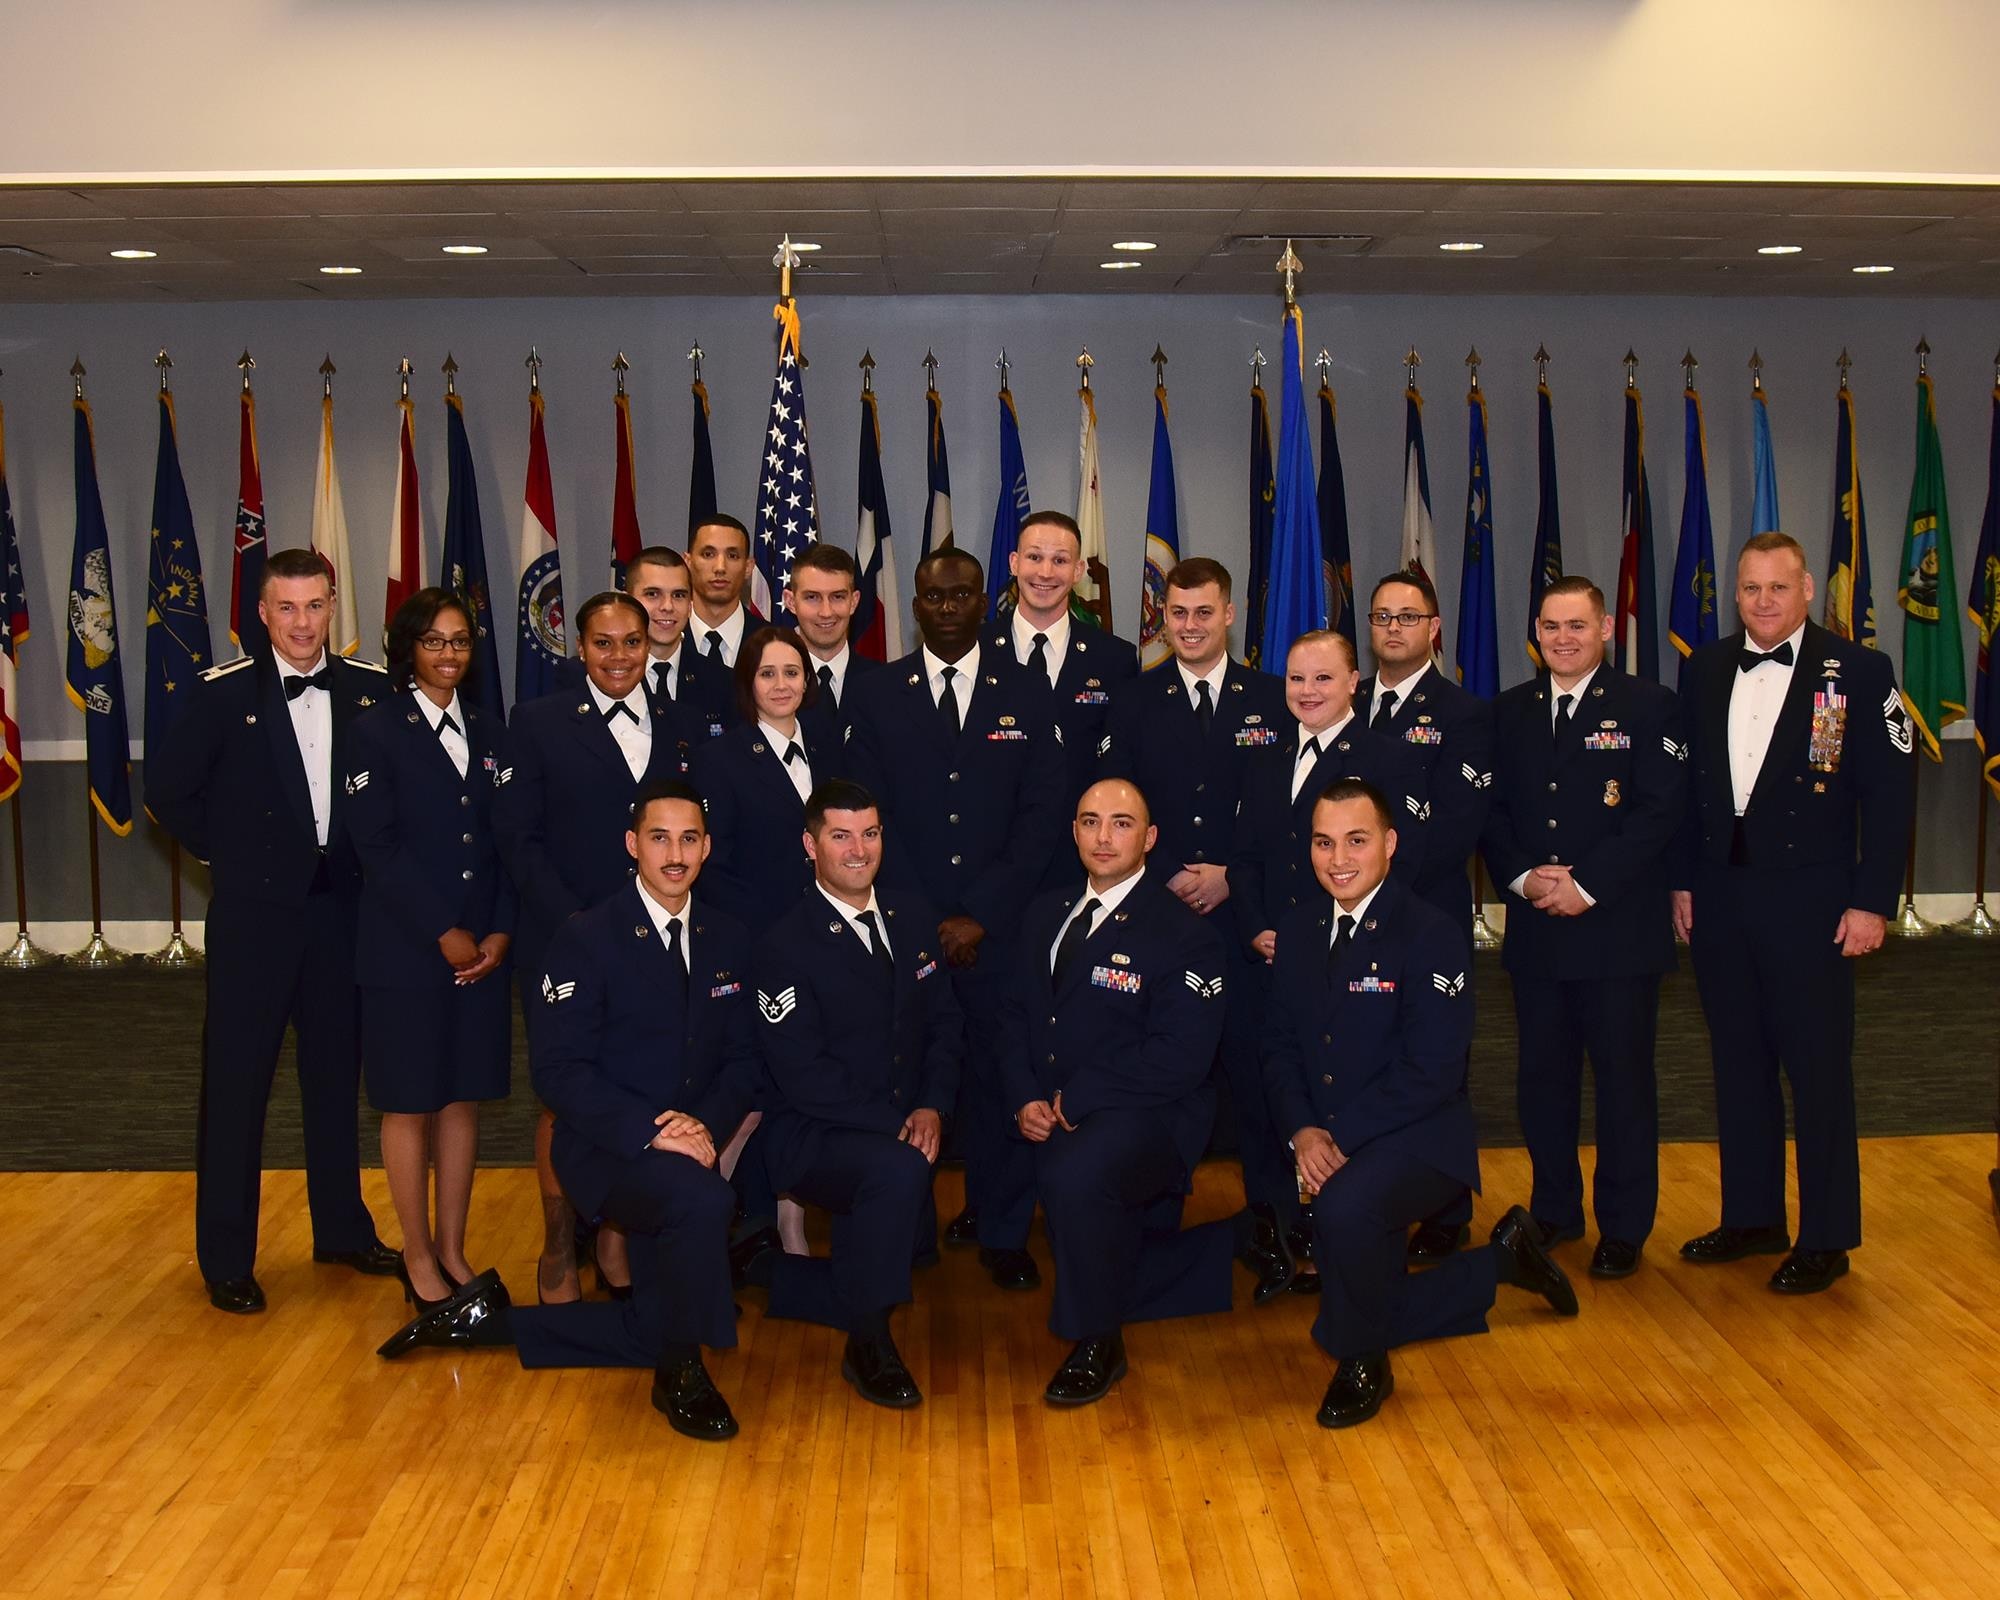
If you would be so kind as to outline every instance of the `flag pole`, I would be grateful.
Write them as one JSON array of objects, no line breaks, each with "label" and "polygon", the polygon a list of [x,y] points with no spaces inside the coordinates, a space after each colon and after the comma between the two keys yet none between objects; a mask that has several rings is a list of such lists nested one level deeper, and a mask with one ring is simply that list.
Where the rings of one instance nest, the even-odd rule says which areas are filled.
[{"label": "flag pole", "polygon": [[[1977,794],[1975,874],[1975,898],[1971,913],[1950,925],[1950,930],[1963,936],[1985,938],[2000,934],[2000,925],[1988,911],[1985,902],[1987,846],[1987,820],[1988,786],[1982,762],[1975,763],[1975,782]],[[1995,355],[1995,388],[2000,391],[2000,354]]]},{"label": "flag pole", "polygon": [[[1903,898],[1888,931],[1905,938],[1923,938],[1938,932],[1941,925],[1923,917],[1916,908],[1914,897],[1918,836],[1917,810],[1922,762],[1924,758],[1922,741],[1913,739],[1911,753],[1911,821],[1906,850],[1906,868]],[[1927,376],[1930,347],[1926,339],[1921,337],[1915,349],[1918,360],[1918,378]],[[1844,365],[1846,352],[1843,351],[1843,382],[1845,377]]]},{"label": "flag pole", "polygon": [[[1487,885],[1483,856],[1475,849],[1472,859],[1473,885],[1474,890],[1473,903],[1472,943],[1475,950],[1494,951],[1501,947],[1502,939],[1485,917],[1484,910]],[[1480,393],[1479,371],[1482,360],[1475,346],[1470,349],[1464,363],[1468,367],[1470,394],[1476,397]]]},{"label": "flag pole", "polygon": [[[168,834],[168,857],[170,880],[170,934],[167,943],[158,950],[145,953],[137,958],[150,965],[169,970],[184,970],[201,966],[204,956],[187,941],[183,928],[182,850],[178,837]],[[163,347],[154,359],[159,372],[160,394],[170,395],[169,373],[173,364],[167,351]]]},{"label": "flag pole", "polygon": [[17,929],[16,937],[0,955],[0,970],[26,971],[48,965],[56,959],[51,953],[34,944],[29,936],[25,874],[25,850],[21,817],[22,789],[25,785],[25,772],[12,797],[11,822]]}]

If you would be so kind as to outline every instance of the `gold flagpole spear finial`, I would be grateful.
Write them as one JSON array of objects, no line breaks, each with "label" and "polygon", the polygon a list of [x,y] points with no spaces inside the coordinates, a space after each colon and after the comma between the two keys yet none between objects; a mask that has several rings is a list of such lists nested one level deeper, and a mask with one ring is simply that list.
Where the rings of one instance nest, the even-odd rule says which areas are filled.
[{"label": "gold flagpole spear finial", "polygon": [[1764,364],[1759,351],[1754,347],[1748,366],[1752,374],[1752,380],[1753,393],[1761,391],[1762,387],[1761,374]]},{"label": "gold flagpole spear finial", "polygon": [[1283,290],[1286,307],[1288,311],[1296,305],[1296,277],[1303,269],[1303,264],[1295,252],[1292,240],[1288,238],[1284,251],[1276,265],[1276,270],[1283,274]]},{"label": "gold flagpole spear finial", "polygon": [[1546,386],[1548,366],[1552,359],[1544,344],[1539,344],[1533,358],[1537,367],[1537,381],[1538,387]]},{"label": "gold flagpole spear finial", "polygon": [[802,259],[786,233],[771,263],[781,269],[780,297],[788,303],[793,299],[792,273]]},{"label": "gold flagpole spear finial", "polygon": [[706,354],[701,346],[697,336],[686,355],[692,366],[692,382],[699,385],[702,381],[702,364]]},{"label": "gold flagpole spear finial", "polygon": [[242,374],[242,389],[247,392],[251,387],[251,375],[257,365],[246,346],[236,364]]},{"label": "gold flagpole spear finial", "polygon": [[1637,390],[1637,371],[1639,364],[1639,359],[1632,348],[1628,346],[1628,350],[1621,361],[1626,370],[1626,379],[1625,386],[1628,391]]},{"label": "gold flagpole spear finial", "polygon": [[630,363],[621,349],[615,356],[612,366],[615,377],[615,395],[622,396],[626,394],[626,373],[630,368]]},{"label": "gold flagpole spear finial", "polygon": [[1088,392],[1091,386],[1090,369],[1096,364],[1085,345],[1074,363],[1078,367],[1080,374],[1080,390]]},{"label": "gold flagpole spear finial", "polygon": [[1928,376],[1928,359],[1931,353],[1931,349],[1925,337],[1921,336],[1914,353],[1918,356],[1918,376],[1922,378]]},{"label": "gold flagpole spear finial", "polygon": [[1009,371],[1011,363],[1003,346],[995,365],[1000,375],[1000,392],[1004,394],[1010,392],[1009,385]]},{"label": "gold flagpole spear finial", "polygon": [[1689,347],[1685,352],[1680,364],[1684,367],[1684,388],[1687,393],[1695,393],[1697,389],[1696,378],[1699,363]]},{"label": "gold flagpole spear finial", "polygon": [[1155,368],[1156,388],[1165,388],[1165,368],[1169,360],[1162,346],[1156,343],[1156,347],[1150,359]]},{"label": "gold flagpole spear finial", "polygon": [[409,399],[411,378],[413,374],[413,365],[407,356],[399,360],[397,369],[400,383],[400,399],[406,403]]},{"label": "gold flagpole spear finial", "polygon": [[927,376],[927,393],[936,393],[935,373],[939,363],[932,350],[928,348],[921,364],[925,368]]},{"label": "gold flagpole spear finial", "polygon": [[450,398],[456,395],[455,379],[459,367],[449,350],[441,370],[446,380],[446,397]]},{"label": "gold flagpole spear finial", "polygon": [[1328,388],[1330,384],[1330,372],[1332,361],[1329,348],[1323,347],[1314,360],[1320,388]]},{"label": "gold flagpole spear finial", "polygon": [[530,389],[531,395],[539,392],[539,373],[542,363],[537,347],[531,345],[530,353],[524,364],[530,375]]},{"label": "gold flagpole spear finial", "polygon": [[1470,375],[1470,392],[1476,395],[1479,391],[1479,370],[1481,363],[1481,358],[1475,345],[1469,351],[1464,363],[1468,367]]},{"label": "gold flagpole spear finial", "polygon": [[1844,346],[1835,362],[1839,371],[1839,390],[1845,393],[1848,389],[1848,375],[1853,362]]},{"label": "gold flagpole spear finial", "polygon": [[318,370],[323,379],[323,397],[331,399],[333,390],[333,378],[337,370],[329,351],[325,356]]},{"label": "gold flagpole spear finial", "polygon": [[1418,370],[1421,364],[1421,358],[1416,347],[1412,345],[1405,357],[1406,375],[1406,387],[1414,390],[1417,386]]},{"label": "gold flagpole spear finial", "polygon": [[81,402],[84,398],[84,386],[83,381],[86,371],[79,354],[75,359],[72,366],[69,370],[74,382],[74,399]]},{"label": "gold flagpole spear finial", "polygon": [[1261,347],[1255,347],[1249,363],[1251,368],[1253,389],[1260,389],[1262,372],[1267,363],[1261,351]]},{"label": "gold flagpole spear finial", "polygon": [[154,359],[154,363],[159,372],[159,392],[166,395],[169,391],[169,372],[173,363],[166,349],[162,347]]},{"label": "gold flagpole spear finial", "polygon": [[865,348],[863,356],[858,363],[862,376],[862,394],[872,394],[872,374],[876,364],[872,356],[872,349]]}]

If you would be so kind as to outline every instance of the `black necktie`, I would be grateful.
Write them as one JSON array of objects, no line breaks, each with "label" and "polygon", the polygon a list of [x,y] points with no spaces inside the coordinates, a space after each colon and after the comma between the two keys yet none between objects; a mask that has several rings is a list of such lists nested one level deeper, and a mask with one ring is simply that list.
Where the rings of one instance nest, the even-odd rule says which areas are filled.
[{"label": "black necktie", "polygon": [[603,713],[604,719],[608,724],[621,714],[631,718],[635,724],[639,721],[637,715],[624,700],[614,702],[605,708]]},{"label": "black necktie", "polygon": [[1052,965],[1052,984],[1059,985],[1088,937],[1093,919],[1100,908],[1100,902],[1093,897],[1085,900],[1080,910],[1065,929],[1056,951]]},{"label": "black necktie", "polygon": [[673,672],[671,663],[664,661],[658,661],[649,670],[649,679],[652,697],[672,699]]},{"label": "black necktie", "polygon": [[1567,728],[1570,724],[1575,698],[1574,693],[1563,693],[1557,697],[1557,726],[1559,730]]},{"label": "black necktie", "polygon": [[670,980],[677,982],[684,1003],[687,995],[689,971],[686,953],[681,941],[681,924],[678,918],[669,919],[667,930],[667,953],[670,963]]},{"label": "black necktie", "polygon": [[787,746],[783,759],[788,765],[794,762],[806,762],[805,753],[800,745],[795,741],[790,741]]},{"label": "black necktie", "polygon": [[442,715],[434,730],[441,740],[446,730],[458,735],[461,731],[448,712]]},{"label": "black necktie", "polygon": [[726,666],[722,653],[723,642],[719,631],[711,631],[706,636],[703,646],[704,658],[720,667]]},{"label": "black necktie", "polygon": [[938,701],[939,709],[944,715],[951,735],[955,740],[962,731],[961,714],[953,683],[958,671],[955,667],[948,665],[942,668],[940,674],[942,686]]},{"label": "black necktie", "polygon": [[1389,721],[1393,719],[1398,697],[1398,691],[1390,690],[1384,692],[1378,699],[1370,725]]},{"label": "black necktie", "polygon": [[1047,656],[1048,636],[1044,633],[1039,632],[1033,635],[1029,664],[1044,681],[1048,678],[1048,661]]},{"label": "black necktie", "polygon": [[1208,734],[1212,725],[1213,707],[1210,686],[1207,679],[1199,680],[1196,687],[1197,694],[1195,712],[1199,732],[1205,738]]},{"label": "black necktie", "polygon": [[829,665],[821,664],[818,669],[817,676],[821,692],[837,708],[838,704],[833,685],[833,670]]},{"label": "black necktie", "polygon": [[1330,978],[1338,964],[1342,951],[1351,940],[1355,919],[1352,914],[1342,913],[1337,916],[1335,932],[1328,953],[1328,972]]},{"label": "black necktie", "polygon": [[867,931],[872,952],[886,972],[893,978],[894,972],[894,959],[887,945],[886,938],[873,911],[864,910],[855,918]]},{"label": "black necktie", "polygon": [[331,668],[328,664],[314,674],[289,676],[285,679],[285,688],[288,701],[296,699],[309,689],[317,689],[331,694]]},{"label": "black necktie", "polygon": [[1788,640],[1768,652],[1760,652],[1750,649],[1747,645],[1742,649],[1738,663],[1739,671],[1749,671],[1767,660],[1786,666],[1791,666],[1794,656],[1792,643]]}]

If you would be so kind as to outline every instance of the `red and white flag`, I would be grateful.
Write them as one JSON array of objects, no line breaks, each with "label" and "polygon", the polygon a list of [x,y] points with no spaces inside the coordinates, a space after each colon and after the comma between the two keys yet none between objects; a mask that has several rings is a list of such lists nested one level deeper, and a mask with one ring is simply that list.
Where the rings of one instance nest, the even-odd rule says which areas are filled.
[{"label": "red and white flag", "polygon": [[405,600],[422,587],[422,536],[418,473],[414,457],[414,405],[406,394],[397,404],[400,411],[397,478],[389,534],[388,571],[386,588],[385,627]]}]

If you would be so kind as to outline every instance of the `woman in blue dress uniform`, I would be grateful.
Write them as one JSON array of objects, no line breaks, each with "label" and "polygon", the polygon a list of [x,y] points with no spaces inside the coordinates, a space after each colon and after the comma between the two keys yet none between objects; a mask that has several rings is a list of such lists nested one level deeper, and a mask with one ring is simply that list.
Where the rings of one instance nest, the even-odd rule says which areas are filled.
[{"label": "woman in blue dress uniform", "polygon": [[441,588],[425,588],[402,604],[387,630],[388,669],[402,691],[357,722],[345,785],[352,832],[363,868],[356,965],[362,997],[362,1054],[368,1102],[382,1114],[381,1155],[404,1237],[403,1258],[408,1291],[420,1303],[437,1301],[474,1275],[464,1247],[477,1147],[479,1101],[507,1096],[511,1066],[508,961],[516,901],[490,826],[493,797],[510,774],[503,726],[457,693],[471,668],[473,624],[462,599]]}]

